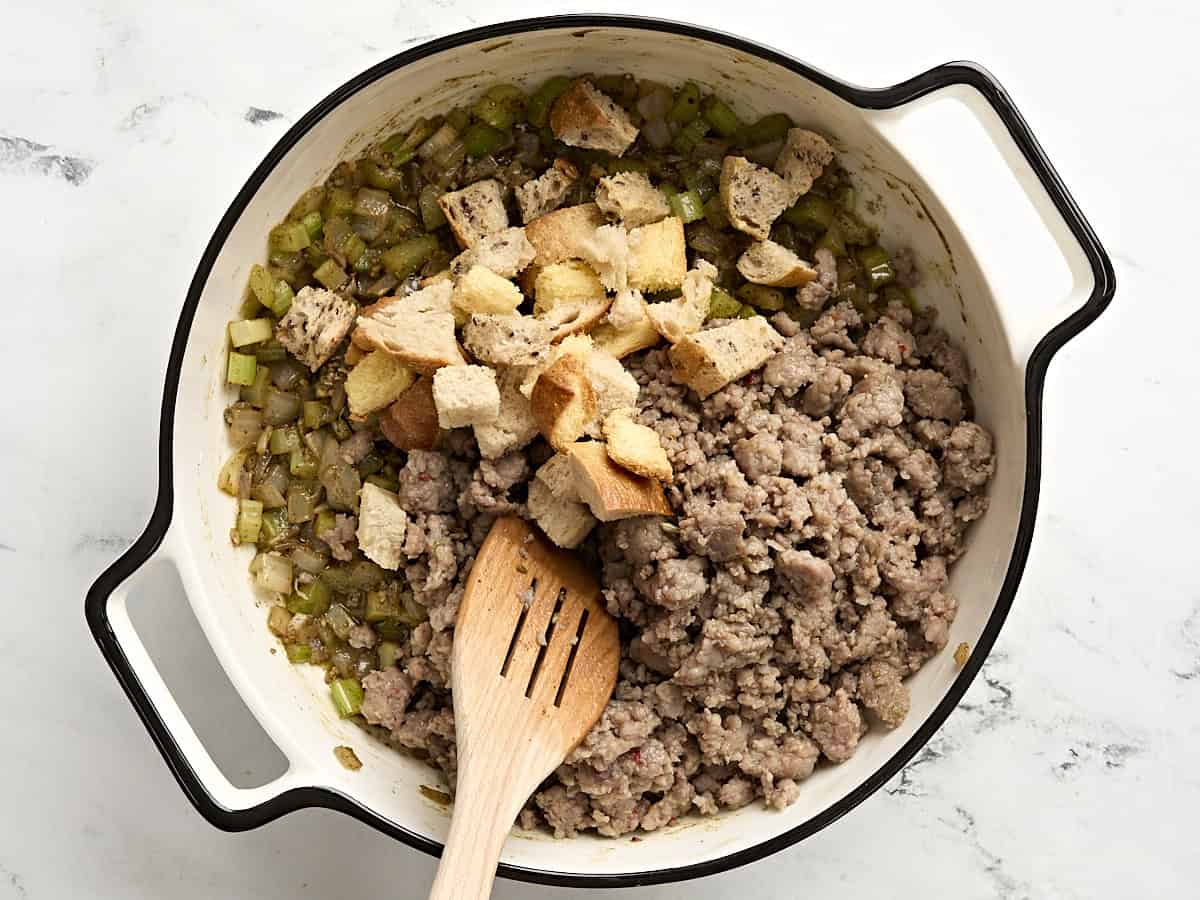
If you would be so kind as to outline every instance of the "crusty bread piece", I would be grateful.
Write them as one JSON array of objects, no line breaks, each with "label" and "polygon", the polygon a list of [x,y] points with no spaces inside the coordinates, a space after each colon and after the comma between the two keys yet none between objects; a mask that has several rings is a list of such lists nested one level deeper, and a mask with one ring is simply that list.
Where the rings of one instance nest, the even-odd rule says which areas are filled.
[{"label": "crusty bread piece", "polygon": [[448,273],[441,273],[433,278],[465,275],[475,264],[484,266],[504,278],[515,278],[530,265],[536,253],[527,238],[524,227],[510,227],[482,238],[470,250],[465,250],[452,260]]},{"label": "crusty bread piece", "polygon": [[673,474],[669,458],[661,445],[658,434],[651,428],[634,421],[634,410],[630,408],[620,408],[612,411],[603,419],[603,435],[609,457],[619,465],[639,475],[669,482]]},{"label": "crusty bread piece", "polygon": [[687,271],[687,257],[683,220],[672,216],[655,223],[635,228],[630,234],[631,257],[628,274],[628,287],[647,292],[654,292],[679,288]]},{"label": "crusty bread piece", "polygon": [[407,514],[400,504],[397,494],[368,482],[361,487],[356,537],[363,554],[382,568],[396,571],[404,558],[403,549],[407,525]]},{"label": "crusty bread piece", "polygon": [[463,338],[466,349],[477,359],[492,366],[530,366],[542,362],[548,354],[553,332],[551,326],[540,319],[518,315],[501,315],[475,314],[464,327]]},{"label": "crusty bread piece", "polygon": [[568,160],[560,158],[540,176],[529,181],[515,189],[515,197],[524,222],[528,223],[534,219],[558,208],[564,201],[572,186],[579,177],[579,170]]},{"label": "crusty bread piece", "polygon": [[418,290],[403,295],[383,297],[375,303],[359,309],[359,327],[352,333],[352,342],[363,350],[372,350],[372,344],[361,329],[362,317],[376,318],[386,322],[407,313],[443,312],[453,313],[451,299],[453,291],[453,282],[448,279],[442,279]]},{"label": "crusty bread piece", "polygon": [[538,435],[538,427],[533,418],[529,401],[520,389],[525,370],[521,368],[512,368],[503,371],[499,377],[500,403],[499,414],[493,423],[475,426],[474,431],[481,455],[486,459],[495,459],[526,446]]},{"label": "crusty bread piece", "polygon": [[790,192],[789,205],[808,192],[814,183],[834,157],[834,151],[825,138],[814,132],[798,128],[788,130],[783,146],[774,164],[774,171],[782,177]]},{"label": "crusty bread piece", "polygon": [[671,515],[672,511],[659,481],[632,473],[612,461],[603,442],[588,441],[571,444],[570,453],[576,484],[582,499],[596,518],[605,522],[642,515]]},{"label": "crusty bread piece", "polygon": [[449,429],[491,424],[498,418],[500,398],[495,371],[487,366],[464,365],[440,368],[433,376],[433,392],[440,428]]},{"label": "crusty bread piece", "polygon": [[676,343],[688,334],[698,331],[707,316],[714,278],[718,275],[716,268],[705,259],[697,259],[695,267],[687,273],[681,286],[681,296],[668,301],[646,305],[646,312],[655,329],[671,343]]},{"label": "crusty bread piece", "polygon": [[629,290],[629,275],[634,256],[634,250],[640,238],[632,235],[620,224],[602,225],[594,231],[592,236],[583,243],[582,250],[585,259],[598,274],[601,282],[608,291],[621,292]]},{"label": "crusty bread piece", "polygon": [[[450,269],[445,269],[435,274],[422,278],[419,283],[421,289],[428,288],[440,283],[453,283],[453,278],[455,273]],[[469,251],[464,251],[460,256],[464,255]]]},{"label": "crusty bread piece", "polygon": [[353,302],[325,289],[306,286],[297,293],[288,312],[279,322],[275,331],[275,338],[310,370],[315,371],[329,359],[355,323],[357,308]]},{"label": "crusty bread piece", "polygon": [[598,521],[583,503],[556,497],[545,482],[535,479],[529,482],[527,498],[527,507],[531,515],[548,538],[559,547],[572,549],[580,545]]},{"label": "crusty bread piece", "polygon": [[368,351],[360,347],[351,340],[348,344],[343,357],[346,364],[351,366],[355,366],[368,355]]},{"label": "crusty bread piece", "polygon": [[570,259],[582,258],[581,246],[606,220],[595,202],[557,209],[526,224],[526,235],[535,250],[534,265],[544,266]]},{"label": "crusty bread piece", "polygon": [[783,346],[784,340],[763,316],[755,316],[689,335],[671,347],[669,355],[677,379],[691,387],[702,399],[761,366]]},{"label": "crusty bread piece", "polygon": [[599,179],[594,198],[600,209],[610,218],[618,220],[630,229],[656,222],[670,215],[670,208],[662,192],[654,187],[647,175],[640,172],[624,172]]},{"label": "crusty bread piece", "polygon": [[508,228],[509,224],[501,183],[494,179],[484,179],[459,190],[443,194],[437,201],[459,245],[465,249],[471,248],[488,236]]},{"label": "crusty bread piece", "polygon": [[524,368],[520,389],[524,396],[530,397],[535,383],[542,372],[559,359],[567,355],[577,356],[581,361],[586,361],[594,346],[592,338],[586,333],[567,335],[560,341],[551,346],[549,353],[542,363]]},{"label": "crusty bread piece", "polygon": [[754,242],[743,254],[736,264],[739,272],[750,282],[777,287],[800,287],[815,279],[818,273],[811,265],[787,248],[770,240]]},{"label": "crusty bread piece", "polygon": [[596,327],[606,314],[611,304],[611,298],[605,296],[589,301],[559,304],[541,317],[552,329],[552,342],[557,342],[570,335],[587,332]]},{"label": "crusty bread piece", "polygon": [[551,264],[540,269],[534,282],[534,315],[542,314],[561,304],[566,304],[597,300],[605,297],[605,289],[594,269],[587,263],[581,260],[569,260]]},{"label": "crusty bread piece", "polygon": [[458,280],[453,290],[452,303],[455,308],[468,316],[473,313],[494,314],[513,314],[524,300],[524,296],[515,284],[481,265],[476,264]]},{"label": "crusty bread piece", "polygon": [[579,502],[580,498],[575,482],[575,478],[569,455],[564,453],[557,453],[535,471],[535,479],[544,483],[555,497],[568,501]]},{"label": "crusty bread piece", "polygon": [[720,182],[720,197],[732,226],[760,240],[766,240],[769,236],[771,224],[792,202],[791,190],[781,177],[770,170],[752,163],[742,157],[726,156],[723,161]]},{"label": "crusty bread piece", "polygon": [[639,393],[639,385],[633,375],[626,370],[615,356],[602,349],[594,348],[585,358],[585,370],[596,399],[596,418],[588,425],[587,432],[591,437],[600,437],[603,420],[614,410],[636,406]]},{"label": "crusty bread piece", "polygon": [[431,450],[438,444],[442,433],[432,392],[432,376],[422,376],[391,405],[379,418],[380,429],[388,441],[401,450]]},{"label": "crusty bread piece", "polygon": [[571,353],[558,359],[539,375],[534,385],[530,399],[532,413],[542,435],[556,450],[563,451],[582,436],[596,414],[596,401],[582,361]]},{"label": "crusty bread piece", "polygon": [[455,338],[455,320],[453,314],[440,312],[409,313],[386,310],[376,316],[359,317],[358,329],[370,347],[387,352],[406,365],[419,372],[428,373],[444,366],[465,365],[466,361]]},{"label": "crusty bread piece", "polygon": [[601,324],[591,332],[596,345],[620,359],[638,351],[652,347],[661,341],[662,336],[647,315],[627,329],[619,330],[609,323]]},{"label": "crusty bread piece", "polygon": [[639,132],[626,111],[584,79],[579,79],[565,92],[556,99],[551,109],[549,122],[554,135],[569,146],[601,150],[620,157],[636,138]]},{"label": "crusty bread piece", "polygon": [[381,351],[373,351],[365,356],[349,373],[344,383],[351,416],[355,418],[362,418],[392,404],[415,381],[415,373],[393,357]]}]

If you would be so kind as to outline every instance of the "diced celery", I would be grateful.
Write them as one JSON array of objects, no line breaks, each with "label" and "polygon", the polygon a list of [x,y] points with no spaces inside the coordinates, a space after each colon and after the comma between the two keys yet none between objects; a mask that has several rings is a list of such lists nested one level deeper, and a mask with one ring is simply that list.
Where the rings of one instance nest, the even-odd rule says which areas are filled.
[{"label": "diced celery", "polygon": [[324,209],[324,219],[327,221],[339,216],[348,216],[353,212],[355,201],[355,192],[347,188],[336,187],[330,189],[327,193]]},{"label": "diced celery", "polygon": [[265,405],[268,391],[271,387],[270,372],[266,366],[258,367],[251,385],[241,387],[240,399],[248,403],[256,409],[262,409]]},{"label": "diced celery", "polygon": [[362,175],[364,182],[372,187],[390,192],[403,190],[405,183],[404,173],[400,169],[382,167],[370,159],[360,161],[357,165],[357,169]]},{"label": "diced celery", "polygon": [[346,640],[349,636],[350,631],[356,624],[353,618],[341,603],[333,603],[326,614],[326,620],[339,639]]},{"label": "diced celery", "polygon": [[294,614],[320,615],[329,609],[332,599],[332,593],[323,578],[319,577],[305,588],[297,588],[287,601],[287,609]]},{"label": "diced celery", "polygon": [[718,195],[715,195],[705,202],[704,211],[704,216],[707,223],[713,228],[719,231],[726,229],[730,226],[730,221],[724,205]]},{"label": "diced celery", "polygon": [[341,718],[346,718],[356,715],[360,712],[364,695],[362,687],[357,679],[337,679],[330,686],[332,700]]},{"label": "diced celery", "polygon": [[744,319],[751,318],[759,315],[758,311],[753,307],[749,305],[742,305],[736,318]]},{"label": "diced celery", "polygon": [[293,479],[288,485],[286,500],[288,521],[297,524],[302,524],[312,519],[320,497],[321,485],[311,478],[315,477],[317,467],[315,463],[311,467],[312,475],[302,474]]},{"label": "diced celery", "polygon": [[281,252],[288,253],[297,252],[310,246],[311,240],[308,231],[302,222],[291,221],[282,223],[270,230],[269,241],[271,249]]},{"label": "diced celery", "polygon": [[381,251],[373,248],[367,248],[358,258],[353,264],[354,270],[358,273],[368,273],[376,270],[380,263]]},{"label": "diced celery", "polygon": [[666,115],[668,121],[684,125],[696,119],[699,114],[700,104],[700,91],[698,85],[689,81],[676,92],[673,103]]},{"label": "diced celery", "polygon": [[438,239],[431,235],[424,235],[403,241],[384,252],[380,258],[385,269],[399,279],[406,278],[418,270],[439,247]]},{"label": "diced celery", "polygon": [[368,476],[365,480],[366,483],[372,484],[383,489],[394,493],[398,491],[399,487],[399,483],[397,479],[376,474]]},{"label": "diced celery", "polygon": [[259,540],[262,545],[271,546],[287,530],[289,523],[286,508],[280,507],[267,510],[263,515]]},{"label": "diced celery", "polygon": [[[318,462],[316,458],[307,447],[298,446],[290,451],[289,460],[289,473],[297,478],[312,479],[317,476]],[[274,432],[271,439],[274,440]]]},{"label": "diced celery", "polygon": [[417,154],[424,160],[433,159],[455,143],[459,138],[459,133],[451,124],[445,123],[417,148]]},{"label": "diced celery", "polygon": [[330,290],[335,290],[343,285],[347,279],[347,274],[336,261],[331,258],[326,260],[314,271],[313,275],[316,280]]},{"label": "diced celery", "polygon": [[672,148],[678,153],[685,156],[690,155],[697,145],[706,135],[710,126],[704,118],[696,118],[682,127],[672,140]]},{"label": "diced celery", "polygon": [[276,605],[271,607],[268,616],[267,624],[270,631],[277,636],[282,637],[286,635],[287,631],[287,627],[291,621],[292,615],[285,607]]},{"label": "diced celery", "polygon": [[824,232],[833,222],[836,210],[833,204],[826,198],[816,194],[810,193],[800,198],[795,204],[783,213],[782,218],[789,223],[813,232]]},{"label": "diced celery", "polygon": [[512,127],[523,113],[525,105],[524,94],[516,86],[506,84],[493,87],[477,100],[471,110],[476,118],[496,129],[504,130]]},{"label": "diced celery", "polygon": [[272,303],[273,289],[273,281],[268,271],[262,265],[256,264],[251,267],[248,279],[248,288],[257,301],[263,306],[270,307]]},{"label": "diced celery", "polygon": [[289,219],[301,219],[308,214],[321,208],[324,201],[326,192],[324,186],[317,186],[306,190],[293,205],[288,214]]},{"label": "diced celery", "polygon": [[268,306],[277,318],[282,318],[288,311],[294,298],[293,290],[286,280],[280,279],[274,283],[271,302]]},{"label": "diced celery", "polygon": [[286,358],[287,354],[285,348],[276,341],[272,339],[259,345],[254,351],[257,360],[261,366],[281,361]]},{"label": "diced celery", "polygon": [[869,287],[873,290],[878,290],[895,280],[895,272],[888,253],[877,244],[858,250],[857,258],[867,277]]},{"label": "diced celery", "polygon": [[400,644],[392,641],[381,641],[377,647],[377,651],[380,668],[386,669],[394,665],[402,656],[402,648]]},{"label": "diced celery", "polygon": [[345,440],[350,437],[352,430],[344,418],[337,418],[331,424],[331,429],[338,440]]},{"label": "diced celery", "polygon": [[345,239],[342,244],[341,249],[342,254],[352,266],[356,266],[358,261],[367,250],[366,244],[360,236],[354,233],[350,233]]},{"label": "diced celery", "polygon": [[707,319],[723,319],[736,317],[741,307],[741,303],[721,287],[713,287],[711,292]]},{"label": "diced celery", "polygon": [[457,107],[449,112],[446,116],[446,121],[461,134],[469,125],[471,120],[469,111],[462,107]]},{"label": "diced celery", "polygon": [[832,252],[836,256],[844,256],[846,252],[846,242],[843,233],[835,222],[823,233],[814,246],[814,249],[826,249]]},{"label": "diced celery", "polygon": [[229,384],[248,386],[254,384],[257,371],[257,361],[255,356],[230,351],[228,355],[227,380]]},{"label": "diced celery", "polygon": [[418,202],[423,224],[426,231],[431,232],[446,225],[447,221],[437,201],[442,192],[435,184],[429,184],[423,187],[419,195]]},{"label": "diced celery", "polygon": [[405,589],[401,594],[401,599],[403,611],[399,618],[402,623],[411,627],[415,627],[428,619],[428,612],[425,606],[418,602],[411,590]]},{"label": "diced celery", "polygon": [[270,339],[273,333],[273,327],[270,319],[258,318],[233,322],[229,323],[229,333],[231,344],[235,347],[240,347],[250,344],[259,343]]},{"label": "diced celery", "polygon": [[300,220],[304,227],[309,237],[310,241],[316,241],[320,236],[322,231],[323,219],[321,213],[317,210],[313,210],[307,214]]},{"label": "diced celery", "polygon": [[249,544],[256,543],[259,539],[263,518],[263,504],[259,501],[248,499],[241,499],[239,503],[239,511],[237,521],[237,531],[240,542]]},{"label": "diced celery", "polygon": [[323,401],[303,401],[303,423],[306,429],[312,430],[320,427],[325,421],[328,414],[328,406]]},{"label": "diced celery", "polygon": [[505,132],[485,122],[480,121],[471,125],[463,135],[463,144],[467,156],[471,158],[479,158],[495,152],[504,145],[507,139]]},{"label": "diced celery", "polygon": [[296,644],[290,643],[285,645],[285,652],[290,663],[295,664],[307,663],[311,662],[311,647],[306,644]]},{"label": "diced celery", "polygon": [[259,560],[260,564],[256,576],[257,583],[266,590],[278,593],[290,593],[292,589],[293,565],[291,560],[276,553],[261,554]]},{"label": "diced celery", "polygon": [[571,85],[571,81],[568,77],[557,76],[543,83],[532,95],[527,106],[527,115],[529,122],[538,128],[544,127],[548,122],[550,110],[555,100],[565,92]]},{"label": "diced celery", "polygon": [[401,598],[397,592],[385,590],[374,590],[367,593],[364,617],[366,622],[375,623],[390,618],[398,618],[402,612]]},{"label": "diced celery", "polygon": [[787,299],[785,293],[779,289],[757,284],[747,283],[737,289],[736,295],[739,300],[754,307],[770,311],[777,311],[783,309]]},{"label": "diced celery", "polygon": [[393,641],[402,641],[408,636],[410,628],[397,619],[386,619],[372,626],[381,639]]},{"label": "diced celery", "polygon": [[319,512],[315,521],[314,532],[319,539],[323,533],[334,527],[335,523],[335,513],[331,510],[327,509]]},{"label": "diced celery", "polygon": [[704,203],[694,189],[683,192],[674,194],[668,198],[668,203],[673,215],[683,220],[684,225],[704,218]]},{"label": "diced celery", "polygon": [[742,126],[740,121],[731,108],[717,96],[711,95],[703,101],[701,109],[704,118],[716,133],[725,138],[733,138]]},{"label": "diced celery", "polygon": [[792,120],[785,114],[777,113],[765,116],[744,128],[740,136],[740,141],[744,146],[751,147],[783,139],[787,132],[793,125]]},{"label": "diced celery", "polygon": [[270,454],[277,455],[289,454],[302,448],[300,435],[295,426],[287,425],[288,426],[277,427],[272,431],[269,441]]},{"label": "diced celery", "polygon": [[847,244],[862,246],[868,246],[876,242],[877,236],[875,230],[866,224],[853,213],[843,209],[838,209],[835,214],[835,223],[841,231]]},{"label": "diced celery", "polygon": [[226,462],[219,473],[218,486],[223,492],[232,496],[237,496],[241,473],[246,458],[249,453],[249,449],[245,448],[235,452]]}]

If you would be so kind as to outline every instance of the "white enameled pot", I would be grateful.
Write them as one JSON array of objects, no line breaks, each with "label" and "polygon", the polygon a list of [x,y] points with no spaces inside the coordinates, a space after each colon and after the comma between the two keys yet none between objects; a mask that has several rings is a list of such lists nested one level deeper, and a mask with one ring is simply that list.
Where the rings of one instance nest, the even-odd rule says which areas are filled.
[{"label": "white enameled pot", "polygon": [[[383,133],[462,103],[486,85],[501,80],[531,86],[554,74],[625,72],[675,85],[689,78],[727,98],[744,118],[778,110],[830,137],[861,187],[861,203],[891,249],[912,246],[924,274],[919,299],[938,308],[941,323],[970,358],[976,417],[995,434],[998,463],[987,515],[973,527],[967,552],[954,569],[950,584],[961,601],[949,645],[969,644],[973,654],[961,671],[946,651],[911,678],[912,710],[901,728],[869,733],[850,762],[820,768],[786,811],[766,811],[760,805],[664,829],[637,842],[588,837],[559,841],[537,835],[507,842],[501,874],[533,881],[580,885],[644,884],[695,877],[753,860],[808,836],[848,811],[895,774],[934,733],[975,676],[1013,600],[1032,535],[1040,469],[1040,396],[1046,366],[1055,351],[1099,315],[1114,293],[1113,273],[1106,255],[1007,95],[984,70],[969,64],[947,64],[890,89],[853,88],[774,51],[729,36],[675,23],[604,16],[574,16],[507,23],[433,41],[381,63],[335,91],[295,125],[255,171],[218,226],[187,291],[163,395],[159,504],[144,535],[89,591],[87,613],[95,638],[180,783],[201,812],[218,827],[244,830],[306,805],[340,809],[422,850],[437,853],[448,824],[448,814],[417,790],[437,779],[424,764],[385,748],[337,717],[316,669],[290,666],[273,644],[246,573],[249,550],[232,548],[227,536],[234,502],[216,489],[217,473],[229,452],[221,413],[232,395],[224,385],[225,329],[238,304],[250,266],[264,257],[266,233],[300,194]],[[159,564],[177,568],[188,599],[230,681],[290,763],[275,782],[250,790],[235,788],[215,766],[160,678],[126,614],[125,597],[142,573]],[[330,748],[353,743],[365,766],[354,774],[339,766]]]}]

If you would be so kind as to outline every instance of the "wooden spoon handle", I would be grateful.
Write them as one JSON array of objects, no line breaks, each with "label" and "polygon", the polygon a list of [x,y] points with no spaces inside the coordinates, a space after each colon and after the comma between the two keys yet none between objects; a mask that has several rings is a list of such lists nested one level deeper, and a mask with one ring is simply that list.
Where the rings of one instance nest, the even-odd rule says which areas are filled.
[{"label": "wooden spoon handle", "polygon": [[470,778],[468,772],[460,772],[451,827],[429,898],[433,900],[486,900],[490,894],[503,844],[524,801],[524,795],[514,798],[510,783],[501,776],[483,782]]}]

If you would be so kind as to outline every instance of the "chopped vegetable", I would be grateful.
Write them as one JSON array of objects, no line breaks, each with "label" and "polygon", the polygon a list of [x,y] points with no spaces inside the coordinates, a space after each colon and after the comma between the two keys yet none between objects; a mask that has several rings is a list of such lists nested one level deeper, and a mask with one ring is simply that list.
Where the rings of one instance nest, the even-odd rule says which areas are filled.
[{"label": "chopped vegetable", "polygon": [[287,253],[300,251],[310,246],[311,240],[307,229],[302,222],[291,221],[282,223],[271,230],[269,237],[269,242],[271,249]]},{"label": "chopped vegetable", "polygon": [[255,356],[230,351],[228,356],[227,379],[229,384],[248,386],[254,384],[258,368]]},{"label": "chopped vegetable", "polygon": [[560,76],[556,76],[543,83],[531,96],[527,108],[528,121],[536,127],[541,128],[546,126],[548,122],[550,109],[554,101],[566,91],[571,86],[571,79]]},{"label": "chopped vegetable", "polygon": [[257,583],[264,589],[278,593],[290,593],[292,589],[293,566],[291,560],[276,553],[268,553],[259,555],[259,566],[256,576]]},{"label": "chopped vegetable", "polygon": [[300,449],[302,445],[298,430],[294,426],[276,428],[272,431],[269,441],[270,454],[279,455],[289,454]]},{"label": "chopped vegetable", "polygon": [[745,147],[756,147],[760,145],[783,139],[789,129],[793,127],[793,123],[788,115],[780,113],[775,113],[764,116],[752,124],[745,127],[740,136],[739,142]]},{"label": "chopped vegetable", "polygon": [[362,763],[357,756],[352,748],[345,746],[338,746],[334,748],[334,754],[343,767],[350,771],[359,771],[362,767]]},{"label": "chopped vegetable", "polygon": [[703,117],[716,133],[725,138],[733,138],[741,128],[742,124],[731,108],[718,97],[710,94],[704,101],[701,107]]},{"label": "chopped vegetable", "polygon": [[239,492],[241,473],[246,459],[249,453],[249,449],[240,449],[233,454],[222,467],[218,477],[218,486],[223,492],[232,496],[237,496]]},{"label": "chopped vegetable", "polygon": [[836,211],[834,205],[826,198],[813,193],[808,193],[799,199],[797,203],[783,213],[783,218],[790,224],[815,232],[823,232],[830,227],[834,219]]},{"label": "chopped vegetable", "polygon": [[288,528],[289,523],[286,509],[281,504],[273,508],[268,508],[263,515],[259,541],[260,545],[272,546]]},{"label": "chopped vegetable", "polygon": [[268,306],[276,317],[282,318],[288,311],[294,298],[294,291],[286,281],[279,279],[274,283],[271,300]]},{"label": "chopped vegetable", "polygon": [[251,544],[258,542],[262,526],[263,510],[263,504],[259,501],[248,499],[241,499],[239,503],[239,510],[236,528],[238,536],[241,542]]},{"label": "chopped vegetable", "polygon": [[303,216],[301,223],[304,227],[309,237],[310,241],[316,241],[320,236],[322,232],[323,219],[321,214],[318,210],[314,210]]},{"label": "chopped vegetable", "polygon": [[256,264],[251,267],[248,279],[248,289],[260,305],[271,308],[273,296],[273,281],[269,272],[262,265]]},{"label": "chopped vegetable", "polygon": [[387,668],[395,665],[398,660],[402,658],[402,646],[394,641],[380,641],[377,647],[377,652],[380,668]]},{"label": "chopped vegetable", "polygon": [[292,620],[292,615],[284,606],[272,606],[269,611],[267,620],[268,628],[272,633],[280,637],[286,636],[288,626]]},{"label": "chopped vegetable", "polygon": [[500,84],[490,89],[472,106],[472,113],[483,122],[495,129],[503,130],[512,127],[522,114],[525,106],[525,95],[516,87],[510,84]]},{"label": "chopped vegetable", "polygon": [[[446,225],[447,221],[437,201],[442,192],[434,184],[430,184],[421,189],[418,201],[423,225],[426,231],[432,232]],[[470,150],[468,146],[468,155]]]},{"label": "chopped vegetable", "polygon": [[702,118],[695,118],[680,129],[672,141],[672,148],[678,153],[685,156],[690,155],[699,143],[708,132],[710,125]]},{"label": "chopped vegetable", "polygon": [[316,456],[307,448],[300,445],[289,451],[289,471],[291,475],[304,479],[312,479],[317,476],[318,468],[318,462]]},{"label": "chopped vegetable", "polygon": [[742,304],[725,290],[719,287],[713,287],[711,292],[707,319],[718,319],[733,318],[737,316]]},{"label": "chopped vegetable", "polygon": [[877,290],[895,280],[895,272],[887,253],[881,246],[873,245],[862,249],[857,252],[857,259],[867,278],[868,284],[871,290]]},{"label": "chopped vegetable", "polygon": [[311,429],[316,429],[326,422],[329,412],[328,406],[325,402],[315,400],[311,401],[303,401],[303,423],[306,428]]},{"label": "chopped vegetable", "polygon": [[430,234],[409,239],[391,248],[383,253],[381,261],[385,269],[399,279],[407,278],[421,267],[439,247],[438,239]]},{"label": "chopped vegetable", "polygon": [[285,652],[290,663],[294,664],[307,663],[311,662],[311,647],[306,644],[298,644],[290,643],[285,645]]},{"label": "chopped vegetable", "polygon": [[758,312],[753,306],[747,305],[743,305],[739,311],[737,318],[743,319],[755,317],[760,314]]},{"label": "chopped vegetable", "polygon": [[668,197],[668,204],[673,215],[683,220],[687,224],[704,218],[704,203],[696,191],[690,190],[680,193],[675,193]]},{"label": "chopped vegetable", "polygon": [[747,283],[738,288],[736,292],[737,298],[750,306],[769,311],[777,311],[783,309],[786,302],[786,295],[782,290],[762,285]]},{"label": "chopped vegetable", "polygon": [[313,616],[323,614],[330,606],[332,599],[332,593],[321,576],[306,587],[297,587],[286,603],[289,611],[295,614],[303,614]]},{"label": "chopped vegetable", "polygon": [[398,593],[386,590],[374,590],[367,594],[364,617],[366,622],[375,623],[390,618],[396,618],[400,616],[402,609],[401,599]]},{"label": "chopped vegetable", "polygon": [[360,712],[364,694],[360,682],[355,679],[338,679],[332,683],[330,687],[332,700],[341,718],[346,718],[356,715]]},{"label": "chopped vegetable", "polygon": [[676,92],[673,103],[666,115],[667,121],[683,125],[691,122],[698,117],[700,110],[700,91],[698,85],[689,81]]},{"label": "chopped vegetable", "polygon": [[347,274],[336,261],[331,258],[321,264],[313,273],[314,278],[327,288],[331,290],[335,290],[343,285],[347,279]]},{"label": "chopped vegetable", "polygon": [[507,138],[504,132],[485,122],[476,122],[469,127],[463,137],[463,145],[466,155],[471,158],[477,158],[489,155],[498,150],[506,142]]}]

